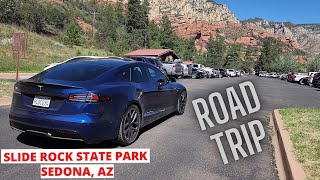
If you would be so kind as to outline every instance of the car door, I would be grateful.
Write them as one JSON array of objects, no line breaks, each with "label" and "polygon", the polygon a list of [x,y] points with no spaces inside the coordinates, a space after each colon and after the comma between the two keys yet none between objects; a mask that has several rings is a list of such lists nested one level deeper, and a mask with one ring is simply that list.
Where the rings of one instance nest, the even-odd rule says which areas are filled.
[{"label": "car door", "polygon": [[136,89],[136,93],[137,99],[140,103],[142,108],[144,111],[142,112],[144,117],[144,124],[148,124],[148,120],[149,121],[156,118],[156,114],[154,110],[157,106],[157,102],[155,101],[150,100],[150,99],[154,99],[157,95],[157,87],[149,81],[149,77],[144,66],[138,65],[136,66],[132,66],[131,69],[131,80],[129,81],[135,85]]},{"label": "car door", "polygon": [[170,113],[173,111],[176,105],[177,99],[177,92],[178,92],[172,84],[164,74],[156,68],[151,66],[146,66],[146,69],[150,79],[150,83],[154,85],[156,88],[156,97],[153,97],[155,98],[150,100],[155,101],[156,101],[157,107],[153,110],[161,117]]}]

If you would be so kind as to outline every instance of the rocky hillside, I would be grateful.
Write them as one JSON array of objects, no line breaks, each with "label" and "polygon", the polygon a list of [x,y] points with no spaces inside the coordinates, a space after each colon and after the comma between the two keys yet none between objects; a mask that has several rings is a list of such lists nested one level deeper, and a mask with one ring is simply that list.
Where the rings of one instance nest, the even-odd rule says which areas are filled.
[{"label": "rocky hillside", "polygon": [[242,22],[242,23],[246,25],[256,26],[261,29],[266,31],[272,35],[289,38],[297,42],[297,47],[303,50],[312,54],[319,54],[320,52],[320,24],[314,24],[296,25],[289,23],[270,22],[262,19],[253,19]]},{"label": "rocky hillside", "polygon": [[157,21],[159,21],[163,15],[167,15],[174,22],[172,26],[176,26],[198,22],[205,22],[210,23],[221,22],[240,23],[235,16],[228,8],[226,5],[215,4],[214,2],[206,0],[150,0],[150,19]]},{"label": "rocky hillside", "polygon": [[241,23],[229,9],[225,4],[218,4],[208,0],[149,0],[150,4],[150,19],[159,22],[162,16],[167,15],[171,21],[176,33],[181,37],[189,39],[192,39],[196,37],[195,45],[198,51],[203,52],[207,52],[205,47],[210,37],[214,37],[218,35],[224,36],[226,38],[226,42],[231,43],[238,43],[243,44],[246,46],[252,46],[261,47],[260,38],[270,37],[274,37],[288,45],[293,50],[299,48],[297,40],[293,35],[287,36],[290,32],[285,29],[285,34],[280,33],[281,29],[279,29],[279,33],[275,33],[267,28],[254,23]]},{"label": "rocky hillside", "polygon": [[[239,43],[245,46],[251,46],[259,49],[262,45],[261,38],[273,37],[284,43],[287,47],[287,51],[291,51],[291,52],[303,50],[309,54],[319,54],[320,50],[320,25],[307,24],[303,25],[295,25],[291,23],[279,23],[271,22],[261,19],[253,19],[241,22],[236,17],[228,8],[225,4],[218,4],[210,0],[149,0],[150,8],[149,19],[159,23],[163,15],[168,16],[177,34],[181,37],[188,39],[195,39],[195,46],[199,52],[207,52],[205,47],[210,37],[215,37],[218,35],[224,36],[227,43]],[[110,3],[114,4],[118,0],[95,0],[102,5]],[[64,0],[50,0],[53,1],[62,3]],[[128,0],[123,0],[123,4],[127,4]]]}]

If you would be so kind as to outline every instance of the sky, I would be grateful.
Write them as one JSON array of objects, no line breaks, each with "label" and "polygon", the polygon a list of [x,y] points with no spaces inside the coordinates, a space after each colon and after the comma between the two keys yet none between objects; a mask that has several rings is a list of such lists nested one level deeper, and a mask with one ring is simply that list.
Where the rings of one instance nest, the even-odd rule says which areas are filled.
[{"label": "sky", "polygon": [[251,18],[260,18],[265,19],[269,21],[280,22],[291,22],[297,24],[320,23],[320,0],[275,0],[213,0],[220,4],[226,4],[229,8],[236,16],[240,20],[245,20]]}]

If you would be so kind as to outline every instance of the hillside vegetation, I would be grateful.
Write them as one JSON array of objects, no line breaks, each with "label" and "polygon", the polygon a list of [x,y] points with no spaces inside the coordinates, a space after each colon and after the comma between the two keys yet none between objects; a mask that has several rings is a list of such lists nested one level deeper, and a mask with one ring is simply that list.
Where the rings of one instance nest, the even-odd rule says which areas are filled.
[{"label": "hillside vegetation", "polygon": [[64,45],[59,42],[52,39],[52,38],[25,30],[21,28],[16,27],[3,24],[0,24],[0,72],[14,72],[16,67],[16,62],[12,56],[12,37],[15,32],[28,32],[28,49],[26,59],[21,60],[20,67],[21,72],[37,72],[42,71],[45,66],[49,63],[56,62],[60,62],[71,57],[78,55],[95,55],[102,56],[113,55],[105,51],[94,48],[90,48],[78,46],[71,47]]}]

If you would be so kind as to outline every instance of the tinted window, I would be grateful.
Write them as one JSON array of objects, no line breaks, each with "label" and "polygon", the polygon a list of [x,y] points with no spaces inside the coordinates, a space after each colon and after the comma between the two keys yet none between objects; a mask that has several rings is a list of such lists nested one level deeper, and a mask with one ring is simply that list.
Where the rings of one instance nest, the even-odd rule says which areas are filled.
[{"label": "tinted window", "polygon": [[131,81],[134,82],[144,82],[145,80],[145,76],[142,74],[144,74],[141,68],[139,67],[134,67],[132,68],[131,69]]},{"label": "tinted window", "polygon": [[131,81],[130,68],[128,68],[124,70],[119,72],[117,75],[120,79],[122,79],[126,81]]},{"label": "tinted window", "polygon": [[122,79],[126,81],[135,82],[145,82],[146,80],[146,76],[143,70],[143,68],[139,67],[131,67],[133,68],[128,68],[119,72],[117,75],[120,79]]},{"label": "tinted window", "polygon": [[151,67],[147,67],[147,72],[148,72],[150,77],[151,77],[154,82],[156,82],[160,80],[164,80],[166,81],[167,79],[165,75],[161,73],[158,69]]},{"label": "tinted window", "polygon": [[85,62],[66,63],[56,66],[50,69],[39,74],[40,78],[47,79],[63,80],[68,81],[84,81],[91,80],[95,78],[113,68],[113,66],[101,65],[96,64],[89,62],[87,62],[83,61]]}]

